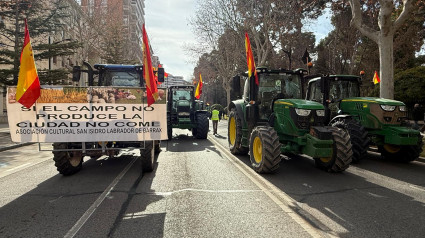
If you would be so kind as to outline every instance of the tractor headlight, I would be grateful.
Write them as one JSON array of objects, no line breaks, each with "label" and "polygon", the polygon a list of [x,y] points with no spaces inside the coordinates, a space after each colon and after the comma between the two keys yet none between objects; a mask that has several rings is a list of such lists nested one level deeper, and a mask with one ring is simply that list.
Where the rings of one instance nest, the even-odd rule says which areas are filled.
[{"label": "tractor headlight", "polygon": [[381,108],[385,111],[390,111],[390,112],[395,110],[396,106],[390,105],[380,105]]},{"label": "tractor headlight", "polygon": [[295,108],[296,114],[299,116],[308,116],[310,114],[311,110],[301,109]]},{"label": "tractor headlight", "polygon": [[325,110],[316,110],[316,114],[318,117],[322,117],[325,116]]},{"label": "tractor headlight", "polygon": [[399,110],[402,112],[406,112],[407,110],[406,106],[399,106]]}]

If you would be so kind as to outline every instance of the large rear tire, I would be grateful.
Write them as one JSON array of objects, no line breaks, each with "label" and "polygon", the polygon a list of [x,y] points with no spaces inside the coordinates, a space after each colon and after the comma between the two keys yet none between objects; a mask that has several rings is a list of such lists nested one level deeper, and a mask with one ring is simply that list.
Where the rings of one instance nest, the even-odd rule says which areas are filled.
[{"label": "large rear tire", "polygon": [[367,150],[369,145],[370,139],[368,136],[368,133],[366,129],[357,121],[353,119],[347,119],[343,120],[340,120],[333,123],[332,124],[333,127],[337,127],[343,129],[344,129],[349,133],[351,140],[353,154],[353,158],[352,159],[354,163],[358,163],[359,162],[363,159],[367,157]]},{"label": "large rear tire", "polygon": [[[53,159],[55,162],[55,166],[56,166],[59,173],[68,176],[76,173],[82,169],[83,157],[81,153],[81,151],[52,151],[53,155],[54,155]],[[53,146],[54,150],[63,150],[70,149],[68,143],[53,143]]]},{"label": "large rear tire", "polygon": [[196,116],[196,123],[197,121],[196,128],[195,137],[198,139],[206,139],[208,135],[209,125],[209,121],[207,115],[204,113],[197,113]]},{"label": "large rear tire", "polygon": [[407,163],[408,163],[417,159],[418,159],[423,150],[422,147],[423,145],[422,136],[419,136],[418,144],[414,145],[407,145],[401,146],[386,144],[382,146],[378,146],[378,149],[381,154],[381,156],[385,159],[398,162]]},{"label": "large rear tire", "polygon": [[334,140],[333,147],[333,152],[331,157],[323,158],[315,158],[315,162],[316,166],[329,172],[341,172],[347,169],[352,161],[353,154],[352,147],[349,134],[344,130],[339,128],[333,127],[328,127],[332,132],[333,142]]},{"label": "large rear tire", "polygon": [[236,155],[238,154],[242,155],[246,155],[248,153],[249,149],[249,148],[242,146],[242,124],[241,119],[237,116],[236,112],[233,108],[229,114],[228,123],[228,138],[229,148],[231,153]]},{"label": "large rear tire", "polygon": [[145,146],[144,147],[143,149],[140,149],[140,158],[143,172],[152,172],[154,169],[154,163],[155,155],[154,142],[152,141],[144,141],[146,142],[141,142],[141,147]]},{"label": "large rear tire", "polygon": [[251,164],[254,170],[259,173],[273,173],[279,168],[279,164],[281,160],[280,153],[280,149],[281,145],[276,131],[272,127],[266,126],[258,126],[252,131],[250,139],[250,158]]}]

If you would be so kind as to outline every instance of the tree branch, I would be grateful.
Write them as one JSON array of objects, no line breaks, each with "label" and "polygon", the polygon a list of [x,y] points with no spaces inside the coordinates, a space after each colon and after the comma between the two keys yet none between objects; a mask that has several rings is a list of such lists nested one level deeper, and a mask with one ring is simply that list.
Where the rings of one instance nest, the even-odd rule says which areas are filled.
[{"label": "tree branch", "polygon": [[378,43],[378,31],[375,30],[368,26],[363,24],[363,23],[360,2],[361,1],[355,0],[349,0],[349,3],[351,7],[352,13],[352,18],[350,24],[355,27],[364,35],[371,39],[377,43]]},{"label": "tree branch", "polygon": [[403,8],[402,12],[398,18],[397,18],[393,24],[393,30],[394,32],[398,30],[402,24],[406,21],[413,9],[412,1],[410,0],[403,0]]}]

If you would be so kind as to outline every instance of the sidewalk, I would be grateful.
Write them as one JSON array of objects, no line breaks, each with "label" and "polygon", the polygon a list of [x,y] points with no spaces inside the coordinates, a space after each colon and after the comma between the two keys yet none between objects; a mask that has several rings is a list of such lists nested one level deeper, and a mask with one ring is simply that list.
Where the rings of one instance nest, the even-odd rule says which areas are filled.
[{"label": "sidewalk", "polygon": [[24,143],[12,142],[10,135],[9,126],[8,124],[4,123],[0,123],[0,152],[3,151],[12,149],[28,145],[33,144],[31,143]]}]

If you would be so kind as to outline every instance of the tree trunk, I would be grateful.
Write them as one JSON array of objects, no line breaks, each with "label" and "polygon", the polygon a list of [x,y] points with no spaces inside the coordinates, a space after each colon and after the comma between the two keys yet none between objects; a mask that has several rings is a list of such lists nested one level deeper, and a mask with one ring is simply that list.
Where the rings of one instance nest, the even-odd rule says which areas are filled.
[{"label": "tree trunk", "polygon": [[394,99],[394,70],[393,61],[394,63],[393,56],[393,34],[389,34],[385,36],[381,35],[379,36],[379,40],[378,47],[379,45],[380,65],[380,98]]}]

